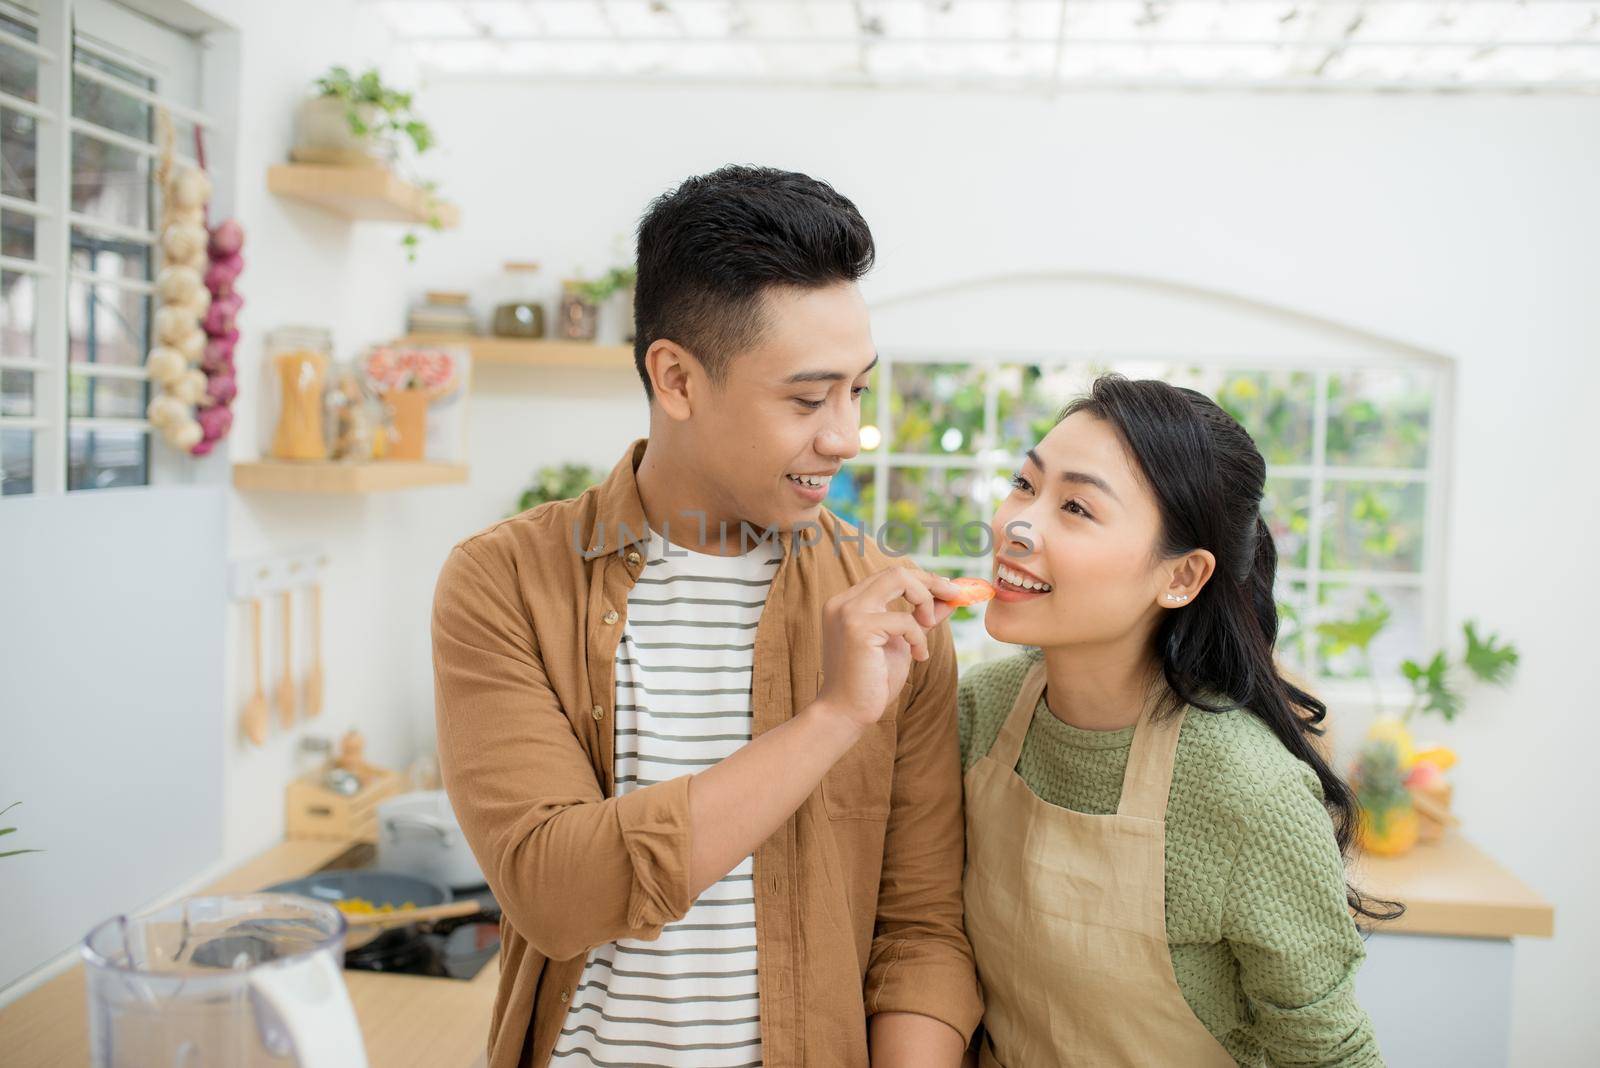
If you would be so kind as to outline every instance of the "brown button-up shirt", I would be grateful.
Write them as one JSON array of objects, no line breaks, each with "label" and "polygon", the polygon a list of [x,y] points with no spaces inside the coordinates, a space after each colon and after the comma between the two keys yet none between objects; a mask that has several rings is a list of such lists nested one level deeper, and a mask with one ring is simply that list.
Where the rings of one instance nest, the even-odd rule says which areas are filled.
[{"label": "brown button-up shirt", "polygon": [[[622,938],[651,939],[690,909],[688,776],[613,797],[614,658],[648,530],[635,481],[643,440],[633,445],[606,481],[574,500],[550,503],[499,523],[457,545],[438,579],[432,621],[438,741],[443,779],[463,830],[503,911],[500,984],[488,1035],[490,1068],[547,1065],[589,949]],[[887,1011],[937,1017],[969,1039],[982,1012],[960,897],[964,845],[955,703],[956,669],[947,625],[930,634],[930,660],[913,664],[906,687],[874,728],[826,774],[820,787],[754,854],[760,1014],[765,1063],[774,1068],[866,1066],[866,1018]],[[792,717],[815,697],[821,677],[820,618],[825,600],[894,561],[826,510],[816,526],[778,537],[784,553],[757,630],[752,687],[753,731],[757,736]]]}]

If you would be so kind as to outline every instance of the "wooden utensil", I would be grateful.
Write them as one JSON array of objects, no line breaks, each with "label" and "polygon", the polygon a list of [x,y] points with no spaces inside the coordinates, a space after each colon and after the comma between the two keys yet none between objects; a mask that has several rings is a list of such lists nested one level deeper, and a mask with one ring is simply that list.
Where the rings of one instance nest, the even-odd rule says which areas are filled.
[{"label": "wooden utensil", "polygon": [[305,680],[305,716],[311,718],[320,715],[323,709],[323,673],[321,652],[322,642],[322,602],[319,582],[311,585],[312,621],[312,661]]},{"label": "wooden utensil", "polygon": [[364,928],[382,927],[472,915],[483,910],[483,903],[471,898],[463,900],[428,906],[379,912],[346,914],[345,918],[348,926]]},{"label": "wooden utensil", "polygon": [[251,602],[254,687],[253,694],[247,704],[242,717],[242,727],[248,739],[257,746],[265,744],[269,722],[268,702],[263,688],[261,601],[255,598]]},{"label": "wooden utensil", "polygon": [[292,672],[293,650],[292,637],[292,591],[286,590],[282,593],[283,659],[283,671],[278,688],[277,699],[280,723],[287,728],[293,725],[295,717],[295,690]]},{"label": "wooden utensil", "polygon": [[468,899],[439,905],[380,913],[344,914],[348,928],[344,944],[347,951],[366,945],[390,928],[413,923],[424,923],[442,919],[469,916],[482,911],[482,904],[475,900]]}]

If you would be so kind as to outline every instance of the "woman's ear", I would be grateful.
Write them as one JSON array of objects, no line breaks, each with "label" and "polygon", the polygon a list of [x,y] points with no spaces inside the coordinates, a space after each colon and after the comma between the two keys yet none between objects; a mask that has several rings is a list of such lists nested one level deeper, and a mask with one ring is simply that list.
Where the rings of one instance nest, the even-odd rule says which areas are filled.
[{"label": "woman's ear", "polygon": [[1196,549],[1169,563],[1169,577],[1158,598],[1160,606],[1166,608],[1178,608],[1192,602],[1214,573],[1216,564],[1214,555],[1208,550]]},{"label": "woman's ear", "polygon": [[688,419],[692,413],[691,392],[691,380],[702,371],[696,358],[687,350],[670,340],[658,339],[652,343],[645,358],[653,389],[653,398],[669,418],[680,421]]}]

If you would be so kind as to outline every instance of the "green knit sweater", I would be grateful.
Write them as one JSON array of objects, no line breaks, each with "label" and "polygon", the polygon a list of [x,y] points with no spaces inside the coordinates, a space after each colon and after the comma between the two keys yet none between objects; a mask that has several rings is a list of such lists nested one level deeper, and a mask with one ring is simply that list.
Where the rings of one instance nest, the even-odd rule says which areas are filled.
[{"label": "green knit sweater", "polygon": [[[1352,1066],[1382,1065],[1370,1021],[1356,1001],[1351,987],[1365,948],[1346,906],[1343,867],[1317,778],[1310,768],[1288,752],[1260,719],[1242,710],[1217,714],[1190,709],[1180,734],[1167,812],[1165,889],[1167,934],[1178,985],[1195,1015],[1241,1065]],[[1090,814],[1113,814],[1117,806],[1134,728],[1111,732],[1077,729],[1058,720],[1040,699],[1017,769],[1034,794],[1051,804]],[[959,680],[960,741],[965,769],[989,750],[1040,651],[1034,650],[973,666]]]}]

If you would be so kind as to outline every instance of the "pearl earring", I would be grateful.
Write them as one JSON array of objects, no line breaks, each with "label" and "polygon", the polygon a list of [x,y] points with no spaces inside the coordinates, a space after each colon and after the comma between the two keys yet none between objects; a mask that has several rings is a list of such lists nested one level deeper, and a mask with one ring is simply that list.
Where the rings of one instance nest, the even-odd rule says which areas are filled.
[{"label": "pearl earring", "polygon": [[1168,600],[1181,603],[1185,602],[1189,599],[1189,595],[1181,595],[1167,594]]}]

